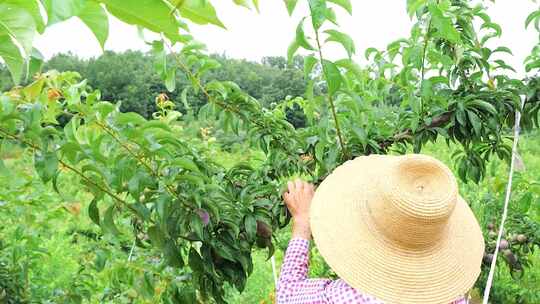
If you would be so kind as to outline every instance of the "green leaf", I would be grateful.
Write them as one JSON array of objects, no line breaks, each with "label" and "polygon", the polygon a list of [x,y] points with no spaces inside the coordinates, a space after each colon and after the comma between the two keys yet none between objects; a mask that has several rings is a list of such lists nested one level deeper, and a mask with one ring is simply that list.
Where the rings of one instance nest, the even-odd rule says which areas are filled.
[{"label": "green leaf", "polygon": [[197,165],[191,160],[187,158],[176,158],[169,164],[172,166],[180,167],[180,168],[191,171],[199,171],[199,169]]},{"label": "green leaf", "polygon": [[259,0],[252,0],[252,2],[254,6],[255,7],[257,12],[260,13],[260,11]]},{"label": "green leaf", "polygon": [[485,101],[478,99],[476,99],[469,102],[468,101],[468,105],[472,105],[476,108],[486,111],[494,115],[498,114],[497,113],[497,111],[495,107],[491,104]]},{"label": "green leaf", "polygon": [[255,216],[254,216],[251,214],[247,214],[244,219],[244,223],[246,234],[247,232],[248,239],[253,240],[255,240],[256,235],[257,231],[257,224]]},{"label": "green leaf", "polygon": [[320,28],[326,19],[327,13],[326,0],[308,0],[311,14],[312,22],[314,29],[317,30]]},{"label": "green leaf", "polygon": [[120,232],[116,226],[113,219],[115,211],[115,206],[111,205],[105,212],[103,221],[101,222],[101,226],[105,233],[108,233],[113,235],[116,236],[120,234]]},{"label": "green leaf", "polygon": [[207,24],[212,24],[216,25],[225,29],[226,28],[223,24],[218,18],[215,10],[210,1],[206,0],[176,0],[172,2],[178,9],[181,15],[195,23],[204,25]]},{"label": "green leaf", "polygon": [[35,21],[30,13],[24,9],[20,8],[20,7],[7,4],[0,4],[0,34],[8,34],[21,45],[25,53],[25,57],[30,55],[32,49],[32,45],[36,29]]},{"label": "green leaf", "polygon": [[107,40],[109,33],[109,25],[108,16],[106,12],[102,6],[98,3],[93,1],[87,1],[86,4],[81,11],[77,16],[84,22],[93,33],[97,39],[100,44],[101,48],[104,49],[105,43]]},{"label": "green leaf", "polygon": [[332,62],[327,60],[323,60],[323,69],[326,81],[328,86],[328,90],[330,95],[334,95],[340,88],[343,81],[341,74],[339,70],[336,65]]},{"label": "green leaf", "polygon": [[250,3],[248,0],[233,0],[233,2],[237,5],[245,7],[249,9],[251,8]]},{"label": "green leaf", "polygon": [[48,19],[48,26],[68,19],[79,14],[85,6],[87,0],[41,0],[44,6],[47,13]]},{"label": "green leaf", "polygon": [[289,15],[292,16],[292,14],[295,8],[298,1],[299,0],[284,0],[285,4],[286,4],[287,10]]},{"label": "green leaf", "polygon": [[103,250],[98,250],[96,253],[96,255],[94,261],[94,266],[97,272],[101,272],[105,267],[107,260],[108,256],[106,252]]},{"label": "green leaf", "polygon": [[8,4],[22,8],[32,15],[33,18],[36,25],[37,30],[39,33],[43,33],[45,29],[45,24],[44,19],[40,11],[39,0],[2,0],[2,4]]},{"label": "green leaf", "polygon": [[303,23],[305,19],[305,17],[301,19],[301,20],[297,26],[296,31],[296,43],[301,47],[308,50],[315,50],[314,48],[309,42],[306,38],[305,35],[303,28]]},{"label": "green leaf", "polygon": [[334,3],[340,6],[346,10],[351,16],[352,14],[352,6],[350,0],[326,0],[329,2]]},{"label": "green leaf", "polygon": [[342,59],[335,62],[336,66],[343,68],[345,68],[348,72],[353,73],[356,77],[361,78],[362,78],[362,69],[357,63],[350,59]]},{"label": "green leaf", "polygon": [[364,55],[367,61],[368,60],[369,60],[371,54],[373,53],[377,54],[380,52],[375,48],[371,47],[366,49]]},{"label": "green leaf", "polygon": [[190,226],[192,230],[195,234],[197,236],[198,240],[204,240],[204,233],[203,235],[204,230],[204,226],[201,218],[198,213],[193,212],[191,216]]},{"label": "green leaf", "polygon": [[327,30],[324,32],[330,36],[326,39],[327,42],[330,41],[338,42],[339,43],[343,46],[347,53],[349,58],[354,54],[355,54],[355,47],[354,42],[350,36],[346,34],[339,31],[330,29],[331,30]]},{"label": "green leaf", "polygon": [[501,29],[500,25],[497,24],[492,22],[487,22],[483,24],[482,25],[481,27],[482,29],[487,28],[492,29],[495,31],[495,35],[499,37],[500,37],[502,33],[502,29]]},{"label": "green leaf", "polygon": [[0,57],[4,60],[11,75],[14,83],[16,86],[20,82],[25,64],[25,60],[18,47],[7,33],[3,33],[0,29]]},{"label": "green leaf", "polygon": [[171,240],[167,240],[163,249],[164,256],[169,266],[179,268],[184,266],[184,262],[182,258],[181,253],[174,241]]},{"label": "green leaf", "polygon": [[52,152],[48,152],[36,151],[34,158],[34,165],[37,172],[40,177],[44,183],[46,183],[53,178],[57,171],[58,167],[58,159],[56,153]]},{"label": "green leaf", "polygon": [[312,72],[313,68],[318,61],[313,55],[310,55],[304,58],[304,75],[305,79],[308,79],[311,72]]},{"label": "green leaf", "polygon": [[467,113],[469,120],[473,127],[474,133],[478,136],[482,135],[481,134],[481,130],[482,126],[481,125],[481,121],[479,117],[472,111],[467,111]]},{"label": "green leaf", "polygon": [[91,202],[88,207],[88,213],[90,218],[95,224],[100,225],[100,216],[99,209],[97,205],[97,201],[98,201],[95,197]]},{"label": "green leaf", "polygon": [[204,262],[202,258],[195,248],[191,246],[190,250],[188,260],[189,265],[192,270],[197,273],[203,273],[204,271]]},{"label": "green leaf", "polygon": [[507,47],[501,46],[499,47],[497,47],[494,51],[493,49],[492,53],[501,52],[507,53],[511,55],[513,55],[512,51]]},{"label": "green leaf", "polygon": [[287,60],[289,65],[292,64],[292,63],[294,56],[297,51],[299,47],[299,45],[296,40],[292,42],[288,48],[287,53]]},{"label": "green leaf", "polygon": [[529,210],[533,199],[533,195],[531,192],[527,192],[521,197],[518,203],[517,209],[520,214],[526,214]]},{"label": "green leaf", "polygon": [[165,237],[161,231],[156,225],[149,227],[147,231],[153,246],[154,246],[161,249],[165,246]]},{"label": "green leaf", "polygon": [[417,11],[421,8],[420,7],[426,4],[427,0],[407,0],[407,11],[410,17],[412,18],[412,17],[415,13]]},{"label": "green leaf", "polygon": [[529,25],[533,20],[538,19],[540,18],[540,10],[537,10],[528,15],[525,22],[525,28],[528,28]]},{"label": "green leaf", "polygon": [[31,79],[34,75],[40,72],[41,72],[43,66],[44,60],[44,58],[42,54],[37,49],[33,48],[32,51],[28,65],[27,79]]},{"label": "green leaf", "polygon": [[166,75],[164,81],[166,87],[169,92],[173,92],[175,90],[176,86],[176,68],[168,68],[166,72]]},{"label": "green leaf", "polygon": [[445,16],[439,7],[434,3],[430,3],[429,8],[431,14],[432,20],[431,18],[432,24],[438,31],[436,35],[437,37],[445,39],[453,43],[457,43],[460,38],[459,32],[455,29],[451,19]]},{"label": "green leaf", "polygon": [[132,0],[128,1],[122,0],[101,0],[101,2],[105,4],[108,11],[117,18],[129,24],[137,25],[157,33],[163,33],[174,42],[180,40],[179,29],[182,25],[182,23],[176,19],[175,15],[171,13],[171,8],[164,0]]}]

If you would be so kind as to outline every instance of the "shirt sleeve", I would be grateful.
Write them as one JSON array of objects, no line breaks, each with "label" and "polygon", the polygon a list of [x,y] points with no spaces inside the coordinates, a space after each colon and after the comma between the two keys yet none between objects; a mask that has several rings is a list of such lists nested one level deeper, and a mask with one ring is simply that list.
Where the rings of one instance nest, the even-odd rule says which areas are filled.
[{"label": "shirt sleeve", "polygon": [[325,289],[332,281],[328,279],[308,279],[309,255],[309,241],[304,239],[297,238],[290,240],[283,262],[277,290],[277,304],[293,304],[316,303],[327,303],[326,298],[324,293]]}]

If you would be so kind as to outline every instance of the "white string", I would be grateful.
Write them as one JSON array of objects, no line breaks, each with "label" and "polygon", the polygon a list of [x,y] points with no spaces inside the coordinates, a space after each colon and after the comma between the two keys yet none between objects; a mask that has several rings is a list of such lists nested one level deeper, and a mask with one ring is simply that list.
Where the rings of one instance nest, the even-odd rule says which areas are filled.
[{"label": "white string", "polygon": [[129,252],[128,260],[126,261],[130,262],[131,261],[134,250],[136,243],[136,238],[133,242],[132,246],[131,247],[130,254]]},{"label": "white string", "polygon": [[278,278],[276,268],[275,256],[273,255],[271,258],[271,262],[273,274],[274,281],[276,291],[277,290],[278,282]]},{"label": "white string", "polygon": [[520,110],[515,113],[514,137],[513,142],[511,161],[510,166],[504,206],[495,249],[491,263],[491,266],[483,296],[483,304],[488,304],[490,292],[492,286],[496,263],[499,251],[500,244],[508,211],[508,206],[510,198],[513,176],[514,169],[514,165],[516,158],[517,150],[517,146],[519,138],[520,129],[521,111],[524,108],[525,98],[522,96]]}]

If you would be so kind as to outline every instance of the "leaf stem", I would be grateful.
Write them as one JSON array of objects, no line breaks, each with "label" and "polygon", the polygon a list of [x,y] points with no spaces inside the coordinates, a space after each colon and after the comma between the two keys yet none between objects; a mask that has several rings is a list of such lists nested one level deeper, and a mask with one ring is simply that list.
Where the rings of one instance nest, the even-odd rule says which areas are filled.
[{"label": "leaf stem", "polygon": [[[138,216],[138,211],[128,203],[112,192],[111,190],[104,187],[93,181],[82,173],[81,171],[74,167],[68,164],[61,159],[58,159],[58,162],[64,167],[70,170],[83,179],[87,183],[92,185],[107,194],[112,198],[124,205],[134,213]],[[22,143],[29,146],[35,150],[42,151],[42,149],[38,146],[33,143],[21,138],[20,138],[15,135],[8,132],[0,128],[0,132],[6,136]]]}]

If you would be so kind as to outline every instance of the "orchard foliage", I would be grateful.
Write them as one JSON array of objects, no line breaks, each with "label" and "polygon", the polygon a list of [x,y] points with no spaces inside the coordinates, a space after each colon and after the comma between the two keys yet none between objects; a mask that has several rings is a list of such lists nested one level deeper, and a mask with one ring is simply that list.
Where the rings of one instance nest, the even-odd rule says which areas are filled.
[{"label": "orchard foliage", "polygon": [[[212,298],[219,303],[224,302],[224,284],[228,283],[241,291],[253,269],[251,254],[255,247],[267,248],[271,257],[273,251],[272,232],[287,225],[289,218],[280,198],[281,183],[292,175],[309,176],[315,183],[323,179],[338,165],[357,156],[374,153],[404,153],[410,146],[418,153],[426,143],[442,138],[461,147],[454,155],[460,178],[477,182],[485,176],[485,163],[493,157],[510,160],[509,132],[524,95],[523,125],[528,128],[538,127],[539,95],[537,78],[515,79],[508,76],[511,67],[498,57],[498,53],[512,53],[507,47],[489,48],[486,43],[501,35],[501,28],[486,13],[482,5],[473,6],[464,0],[427,0],[407,1],[408,14],[415,20],[410,36],[390,43],[385,50],[368,49],[365,54],[368,64],[362,67],[352,59],[356,51],[354,41],[337,26],[335,10],[340,9],[352,14],[350,0],[308,0],[309,11],[295,29],[296,36],[288,51],[289,60],[299,51],[307,52],[304,62],[304,73],[308,86],[303,97],[292,97],[268,109],[233,82],[206,78],[209,72],[220,68],[219,62],[205,52],[205,46],[190,35],[186,21],[224,27],[210,1],[196,0],[121,0],[31,1],[8,0],[1,3],[0,51],[15,81],[32,76],[39,66],[39,55],[32,47],[34,34],[43,32],[47,26],[76,16],[86,23],[103,46],[107,38],[107,13],[125,22],[159,34],[162,39],[151,41],[153,66],[169,91],[176,91],[176,74],[183,74],[191,85],[181,89],[179,98],[185,109],[190,109],[190,94],[201,94],[207,102],[195,113],[200,119],[214,118],[225,132],[245,135],[248,143],[265,155],[260,159],[226,168],[216,163],[186,137],[182,128],[183,116],[165,93],[155,96],[156,111],[149,120],[133,112],[120,112],[120,105],[102,100],[99,91],[93,90],[74,72],[37,74],[30,85],[13,89],[0,96],[0,137],[20,143],[34,153],[34,166],[41,179],[62,194],[58,184],[67,170],[78,176],[84,189],[94,197],[87,205],[89,217],[109,235],[119,235],[118,219],[130,219],[136,246],[159,252],[162,264],[178,271],[188,271],[183,283],[191,283],[202,298]],[[287,121],[287,108],[301,107],[307,122],[305,128],[296,128]],[[334,62],[323,55],[326,43],[339,43],[347,56]],[[525,64],[528,71],[537,72],[540,67],[537,46]],[[525,22],[538,28],[539,14],[535,11]],[[294,13],[297,0],[286,0],[285,4],[290,14]],[[233,1],[239,5],[257,7],[258,1]],[[47,13],[47,24],[36,9],[40,4]],[[61,119],[67,122],[62,128],[59,123]]]}]

